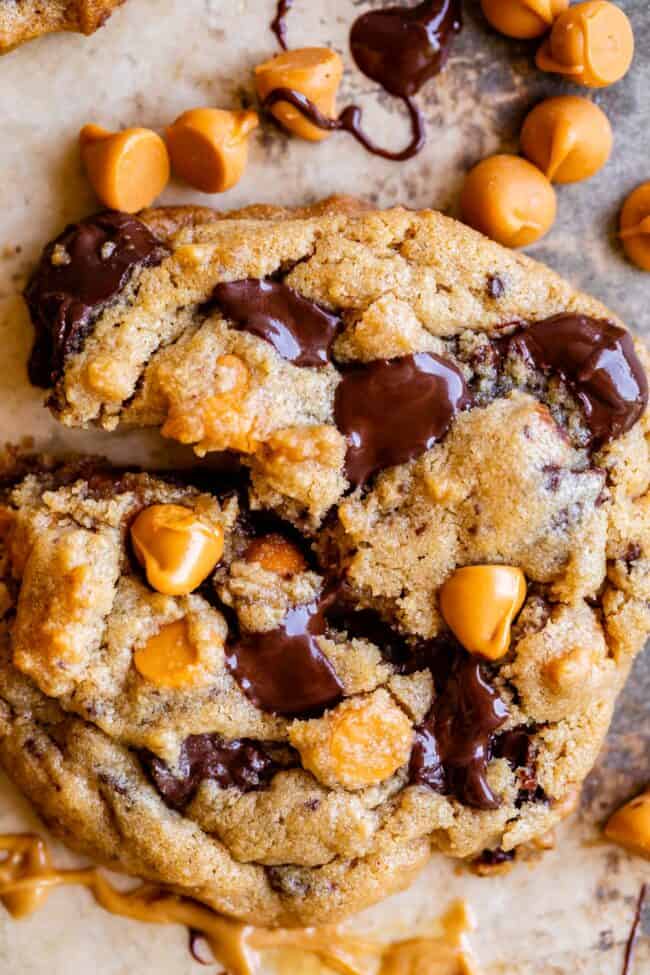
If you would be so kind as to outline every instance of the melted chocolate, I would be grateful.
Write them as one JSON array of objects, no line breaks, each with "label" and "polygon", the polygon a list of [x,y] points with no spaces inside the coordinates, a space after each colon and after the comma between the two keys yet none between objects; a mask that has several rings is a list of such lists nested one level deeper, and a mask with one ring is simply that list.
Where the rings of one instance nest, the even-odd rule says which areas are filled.
[{"label": "melted chocolate", "polygon": [[322,367],[328,363],[331,346],[341,325],[340,319],[304,297],[283,283],[257,279],[249,279],[240,281],[218,284],[214,290],[212,298],[227,317],[233,321],[237,327],[263,339],[273,346],[280,356],[298,366],[307,367]]},{"label": "melted chocolate", "polygon": [[246,739],[226,741],[217,735],[209,734],[192,735],[183,743],[179,757],[178,772],[172,771],[163,760],[149,752],[143,752],[140,757],[155,786],[167,805],[176,809],[183,808],[193,797],[202,782],[207,779],[215,781],[223,788],[235,787],[244,792],[255,790],[267,784],[276,770],[276,765],[260,744]]},{"label": "melted chocolate", "polygon": [[391,7],[370,11],[360,16],[353,24],[350,35],[351,52],[358,67],[366,76],[377,82],[390,93],[399,97],[406,98],[416,94],[425,83],[441,71],[448,57],[453,36],[462,29],[461,0],[426,0],[413,8]]},{"label": "melted chocolate", "polygon": [[336,390],[335,415],[337,426],[348,438],[346,469],[348,478],[354,486],[364,483],[375,473],[387,467],[406,462],[420,455],[445,435],[456,413],[466,407],[470,401],[464,378],[458,368],[450,361],[430,353],[421,353],[391,360],[379,360],[347,372]]},{"label": "melted chocolate", "polygon": [[286,18],[293,5],[293,0],[277,0],[277,7],[276,14],[270,25],[271,29],[275,35],[281,48],[287,50],[287,29]]},{"label": "melted chocolate", "polygon": [[505,732],[497,737],[494,744],[493,752],[494,756],[504,758],[517,773],[519,788],[519,794],[517,800],[518,805],[537,796],[539,789],[537,778],[536,765],[537,749],[532,739],[535,729],[534,727],[521,726]]},{"label": "melted chocolate", "polygon": [[623,967],[621,975],[631,975],[632,965],[643,918],[643,913],[647,897],[650,890],[650,884],[644,883],[641,887],[637,901],[636,908],[631,929],[626,943],[623,963]]},{"label": "melted chocolate", "polygon": [[226,663],[243,690],[256,706],[264,710],[288,716],[315,715],[340,702],[343,688],[332,666],[319,647],[316,638],[326,632],[326,612],[335,600],[335,593],[329,592],[313,603],[294,608],[288,612],[280,627],[269,632],[241,634],[229,650]]},{"label": "melted chocolate", "polygon": [[145,224],[130,215],[115,211],[106,211],[69,226],[58,238],[47,246],[25,292],[25,296],[36,332],[36,337],[28,367],[29,377],[33,384],[46,388],[56,383],[62,373],[66,356],[79,351],[95,317],[125,285],[136,267],[158,265],[168,253],[167,249],[150,231]]},{"label": "melted chocolate", "polygon": [[516,856],[516,850],[505,851],[500,848],[493,849],[495,850],[486,849],[478,858],[476,862],[482,865],[489,867],[499,866],[505,863],[514,861]]},{"label": "melted chocolate", "polygon": [[449,646],[436,652],[433,658],[433,669],[437,693],[434,705],[423,723],[416,731],[416,740],[411,757],[410,774],[412,783],[426,785],[438,792],[454,794],[464,804],[484,810],[498,808],[499,801],[490,788],[486,776],[494,734],[507,718],[508,712],[505,704],[487,681],[482,667],[478,662],[459,649]]},{"label": "melted chocolate", "polygon": [[594,319],[582,315],[563,314],[525,326],[506,340],[508,345],[529,358],[537,368],[556,372],[564,379],[581,403],[595,444],[599,445],[621,435],[632,427],[644,411],[648,401],[648,386],[645,372],[636,354],[631,334],[608,321]]},{"label": "melted chocolate", "polygon": [[403,161],[413,157],[421,150],[425,143],[425,129],[423,115],[411,98],[403,98],[408,111],[412,133],[411,140],[403,150],[391,151],[377,145],[361,128],[362,112],[361,107],[353,105],[346,107],[337,118],[330,118],[322,113],[316,105],[307,96],[293,89],[281,87],[271,91],[264,100],[263,107],[269,110],[275,105],[281,102],[287,102],[300,111],[303,116],[319,128],[329,131],[345,131],[352,135],[370,153],[392,161]]}]

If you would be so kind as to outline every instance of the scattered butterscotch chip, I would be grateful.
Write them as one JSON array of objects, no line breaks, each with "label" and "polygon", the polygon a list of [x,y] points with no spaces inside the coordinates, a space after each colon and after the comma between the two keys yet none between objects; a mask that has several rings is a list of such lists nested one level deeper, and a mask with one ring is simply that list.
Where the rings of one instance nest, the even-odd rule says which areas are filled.
[{"label": "scattered butterscotch chip", "polygon": [[187,623],[184,618],[166,625],[150,638],[145,644],[134,653],[134,664],[140,675],[158,687],[177,688],[193,682],[198,661],[198,649],[191,641]]},{"label": "scattered butterscotch chip", "polygon": [[265,570],[287,578],[306,570],[306,564],[302,554],[298,548],[280,534],[270,534],[253,540],[245,551],[246,562],[259,564]]},{"label": "scattered butterscotch chip", "polygon": [[642,856],[650,857],[650,787],[642,793],[616,811],[610,818],[605,827],[605,834],[608,839]]},{"label": "scattered butterscotch chip", "polygon": [[549,231],[555,221],[557,206],[555,193],[550,183],[537,167],[519,157],[505,154],[490,157],[477,164],[467,176],[461,196],[462,217],[470,226],[503,245],[515,248],[529,245],[537,241]]},{"label": "scattered butterscotch chip", "polygon": [[643,270],[650,271],[650,180],[638,187],[626,200],[620,215],[620,229],[619,236],[626,254],[631,261]]},{"label": "scattered butterscotch chip", "polygon": [[138,516],[131,527],[131,537],[136,558],[145,569],[149,584],[156,590],[167,595],[186,595],[192,592],[204,581],[221,558],[224,546],[223,529],[218,525],[208,524],[201,520],[189,509],[176,504],[157,504],[144,509]]},{"label": "scattered butterscotch chip", "polygon": [[319,719],[295,723],[290,730],[290,742],[300,753],[303,766],[314,774],[319,781],[332,788],[359,789],[387,779],[408,762],[415,735],[410,721],[385,690],[379,689],[366,698],[357,697],[345,701]]},{"label": "scattered butterscotch chip", "polygon": [[231,188],[241,179],[248,160],[248,136],[259,124],[258,114],[250,110],[232,111],[213,108],[196,108],[185,112],[165,131],[173,171],[192,186],[205,193],[223,192]]},{"label": "scattered butterscotch chip", "polygon": [[520,39],[530,39],[539,37],[551,27],[556,17],[568,8],[570,0],[481,0],[481,7],[488,22],[498,31],[507,36]]},{"label": "scattered butterscotch chip", "polygon": [[523,152],[529,160],[539,167],[550,181],[558,183],[571,183],[590,178],[604,166],[612,152],[613,136],[611,125],[606,115],[597,105],[585,98],[577,96],[561,96],[543,101],[532,110],[526,119],[521,134],[521,146]]},{"label": "scattered butterscotch chip", "polygon": [[441,588],[439,598],[441,612],[446,622],[461,644],[470,652],[492,660],[499,659],[507,653],[510,645],[510,632],[512,623],[522,606],[526,596],[527,587],[523,572],[517,567],[498,565],[476,565],[457,569]]},{"label": "scattered butterscotch chip", "polygon": [[134,213],[151,205],[168,183],[170,175],[169,155],[164,142],[154,131],[144,128],[132,128],[114,133],[94,124],[83,126],[79,136],[82,160],[92,187],[100,202],[107,207],[129,213]]},{"label": "scattered butterscotch chip", "polygon": [[[308,47],[284,52],[255,67],[255,81],[258,94],[262,101],[274,90],[284,88],[299,92],[308,98],[325,115],[332,118],[336,113],[336,98],[343,71],[342,61],[337,52],[325,47]],[[279,102],[272,107],[271,113],[284,127],[294,134],[311,141],[321,141],[331,133],[306,120],[298,109],[287,103]]]},{"label": "scattered butterscotch chip", "polygon": [[572,6],[556,19],[549,37],[544,41],[537,54],[536,63],[541,70],[560,74],[570,80],[588,87],[605,87],[622,79],[631,66],[634,53],[634,35],[629,19],[622,9],[607,0],[590,0]]}]

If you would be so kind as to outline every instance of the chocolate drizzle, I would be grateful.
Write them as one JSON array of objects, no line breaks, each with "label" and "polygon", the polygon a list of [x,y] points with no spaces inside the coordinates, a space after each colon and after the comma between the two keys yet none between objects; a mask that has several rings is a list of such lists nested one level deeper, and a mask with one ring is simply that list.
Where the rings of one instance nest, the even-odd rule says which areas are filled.
[{"label": "chocolate drizzle", "polygon": [[404,463],[422,454],[446,433],[456,413],[469,405],[470,399],[462,373],[452,362],[431,353],[421,353],[390,360],[379,360],[345,372],[336,392],[335,415],[337,426],[348,438],[346,473],[352,485],[362,484],[375,473],[389,466]]},{"label": "chocolate drizzle", "polygon": [[167,805],[176,809],[182,809],[193,797],[202,782],[208,779],[216,782],[223,788],[234,787],[245,793],[267,785],[277,768],[273,760],[260,744],[246,739],[224,740],[216,734],[200,734],[188,737],[181,747],[177,771],[172,770],[163,760],[149,752],[141,752],[140,758],[155,786]]},{"label": "chocolate drizzle", "polygon": [[65,359],[68,355],[79,351],[95,317],[126,284],[134,269],[139,266],[152,266],[160,263],[168,253],[167,249],[151,232],[145,224],[130,215],[115,211],[106,211],[69,226],[59,237],[47,246],[25,292],[25,298],[37,333],[28,368],[32,384],[46,388],[56,383],[62,374]]},{"label": "chocolate drizzle", "polygon": [[321,367],[329,363],[330,349],[341,324],[340,319],[302,296],[284,283],[255,279],[217,284],[211,298],[237,327],[263,339],[273,346],[280,356],[298,366],[307,367]]},{"label": "chocolate drizzle", "polygon": [[337,704],[341,700],[343,688],[332,666],[318,645],[316,638],[326,632],[326,614],[336,597],[332,589],[313,603],[296,607],[290,610],[279,627],[271,631],[258,633],[242,633],[229,648],[226,663],[241,687],[254,704],[264,710],[287,716],[311,716]]},{"label": "chocolate drizzle", "polygon": [[584,409],[586,420],[596,446],[621,435],[631,428],[645,410],[648,400],[648,386],[645,371],[635,352],[633,340],[629,333],[610,322],[572,314],[562,314],[523,327],[505,340],[506,346],[528,358],[537,368],[558,373],[573,391]]},{"label": "chocolate drizzle", "polygon": [[[448,57],[453,36],[462,29],[461,0],[426,0],[413,8],[395,7],[365,13],[356,20],[350,31],[350,47],[355,61],[362,72],[404,103],[408,112],[411,129],[411,138],[405,149],[394,151],[378,146],[362,128],[362,109],[355,105],[347,106],[337,118],[330,118],[322,113],[314,103],[298,90],[279,88],[269,93],[263,104],[266,110],[281,102],[290,104],[315,126],[327,131],[347,131],[370,153],[392,161],[403,161],[413,157],[423,148],[426,139],[424,117],[412,98],[427,81],[440,72]],[[292,0],[279,0],[276,16],[270,25],[281,46],[286,49],[286,15],[292,4]]]},{"label": "chocolate drizzle", "polygon": [[448,57],[453,36],[462,29],[461,0],[426,0],[413,8],[393,7],[370,11],[360,16],[353,24],[350,35],[350,48],[356,64],[365,75],[378,83],[391,94],[405,99],[416,94],[425,83],[440,72]]},{"label": "chocolate drizzle", "polygon": [[416,729],[416,740],[411,757],[410,774],[413,783],[427,786],[437,792],[454,794],[464,804],[483,810],[499,808],[499,801],[490,788],[486,776],[494,735],[508,717],[507,707],[488,682],[482,665],[452,644],[445,644],[434,653],[432,669],[436,686],[436,700],[424,722]]},{"label": "chocolate drizzle", "polygon": [[404,161],[416,155],[422,148],[425,142],[425,129],[423,115],[411,98],[403,98],[409,113],[412,134],[410,142],[404,149],[397,151],[387,150],[377,145],[361,128],[362,112],[361,107],[353,105],[346,107],[337,118],[329,118],[306,96],[300,92],[290,88],[280,87],[270,92],[263,102],[263,107],[268,110],[278,103],[286,102],[298,109],[305,118],[318,127],[327,131],[347,131],[372,154],[393,161]]},{"label": "chocolate drizzle", "polygon": [[287,50],[287,29],[286,18],[293,5],[293,0],[277,0],[277,5],[276,14],[270,25],[272,31],[275,35],[281,48]]}]

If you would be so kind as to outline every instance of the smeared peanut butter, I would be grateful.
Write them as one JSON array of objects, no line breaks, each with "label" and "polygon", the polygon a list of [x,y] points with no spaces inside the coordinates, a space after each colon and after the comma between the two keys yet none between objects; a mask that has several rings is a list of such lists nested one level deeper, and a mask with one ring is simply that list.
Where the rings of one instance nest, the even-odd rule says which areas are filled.
[{"label": "smeared peanut butter", "polygon": [[260,952],[274,951],[276,963],[286,961],[276,971],[295,972],[296,951],[314,955],[329,971],[346,975],[480,975],[467,946],[467,933],[473,925],[466,902],[456,902],[439,921],[437,934],[384,944],[346,933],[335,927],[284,929],[265,929],[243,924],[219,915],[207,907],[145,882],[127,892],[118,891],[98,869],[60,870],[52,866],[50,852],[42,839],[35,834],[8,834],[0,837],[0,852],[7,854],[0,864],[0,900],[14,918],[25,917],[40,908],[53,888],[74,885],[87,887],[100,907],[112,914],[147,923],[180,924],[200,934],[208,944],[215,960],[232,975],[256,975]]}]

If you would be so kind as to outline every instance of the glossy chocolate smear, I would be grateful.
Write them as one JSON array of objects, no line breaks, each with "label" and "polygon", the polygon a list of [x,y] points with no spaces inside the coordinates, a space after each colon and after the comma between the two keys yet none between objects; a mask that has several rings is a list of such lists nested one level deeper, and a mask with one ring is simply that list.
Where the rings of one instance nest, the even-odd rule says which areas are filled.
[{"label": "glossy chocolate smear", "polygon": [[94,318],[125,285],[136,267],[158,265],[169,252],[141,221],[127,214],[115,211],[106,211],[70,226],[54,241],[47,246],[25,292],[25,298],[37,333],[29,363],[29,378],[33,384],[47,388],[56,383],[62,373],[66,356],[80,350]]},{"label": "glossy chocolate smear", "polygon": [[648,399],[648,387],[646,375],[635,351],[631,334],[607,320],[598,320],[583,315],[563,314],[526,326],[512,335],[507,341],[531,360],[537,368],[558,372],[576,395],[584,410],[586,419],[596,446],[619,436],[631,428],[644,412]]},{"label": "glossy chocolate smear", "polygon": [[539,790],[536,765],[537,749],[532,737],[536,731],[535,727],[520,726],[500,734],[495,740],[493,750],[494,756],[506,759],[512,768],[517,774],[519,788],[518,805],[535,797]]},{"label": "glossy chocolate smear", "polygon": [[460,31],[462,24],[461,0],[427,0],[412,7],[392,7],[366,12],[355,21],[350,34],[350,46],[355,62],[364,74],[381,85],[391,94],[402,97],[412,96],[431,78],[440,72],[448,57],[453,36]]},{"label": "glossy chocolate smear", "polygon": [[234,322],[237,327],[263,339],[272,345],[280,356],[298,366],[307,367],[322,367],[329,362],[330,348],[341,325],[340,319],[304,297],[288,286],[282,283],[256,279],[217,284],[212,297],[225,316]]},{"label": "glossy chocolate smear", "polygon": [[[490,788],[486,776],[494,734],[508,717],[507,707],[488,682],[481,664],[462,651],[449,647],[447,654],[452,654],[452,663],[445,659],[441,670],[439,652],[435,661],[434,678],[436,685],[436,699],[430,712],[416,731],[416,740],[411,757],[410,774],[412,783],[426,785],[438,792],[453,794],[464,804],[481,809],[493,809],[499,807],[499,801]],[[449,672],[442,677],[445,668]]]},{"label": "glossy chocolate smear", "polygon": [[335,416],[338,428],[348,439],[346,470],[349,481],[355,486],[363,483],[375,473],[387,467],[407,462],[431,448],[433,444],[445,435],[456,413],[469,405],[470,399],[463,375],[451,361],[429,353],[421,353],[391,360],[379,360],[346,372],[336,391]]},{"label": "glossy chocolate smear", "polygon": [[141,760],[155,786],[168,806],[179,809],[190,801],[203,781],[208,779],[216,782],[223,788],[235,787],[244,792],[255,790],[268,783],[278,768],[260,744],[246,739],[225,740],[214,734],[191,735],[182,745],[177,770],[172,770],[163,760],[149,752],[140,753]]},{"label": "glossy chocolate smear", "polygon": [[342,696],[342,686],[332,666],[319,647],[316,638],[326,631],[326,614],[335,597],[333,593],[326,593],[322,598],[310,604],[296,607],[289,611],[280,626],[274,630],[260,633],[242,633],[228,652],[227,665],[243,690],[256,706],[264,710],[287,716],[314,715],[338,703]]}]

